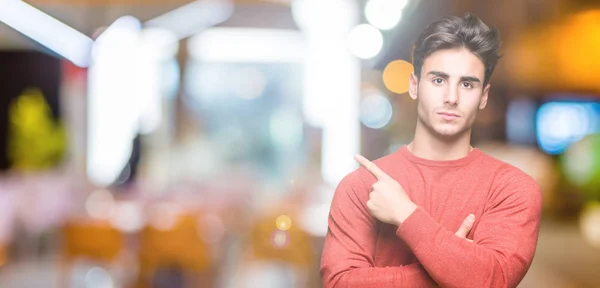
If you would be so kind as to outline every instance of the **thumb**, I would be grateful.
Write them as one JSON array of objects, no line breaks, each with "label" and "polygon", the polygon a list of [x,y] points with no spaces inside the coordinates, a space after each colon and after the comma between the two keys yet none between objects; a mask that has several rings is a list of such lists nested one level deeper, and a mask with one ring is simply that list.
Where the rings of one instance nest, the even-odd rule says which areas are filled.
[{"label": "thumb", "polygon": [[472,214],[470,214],[463,222],[458,230],[455,234],[457,236],[462,238],[466,238],[473,226],[474,220],[475,220],[475,216]]}]

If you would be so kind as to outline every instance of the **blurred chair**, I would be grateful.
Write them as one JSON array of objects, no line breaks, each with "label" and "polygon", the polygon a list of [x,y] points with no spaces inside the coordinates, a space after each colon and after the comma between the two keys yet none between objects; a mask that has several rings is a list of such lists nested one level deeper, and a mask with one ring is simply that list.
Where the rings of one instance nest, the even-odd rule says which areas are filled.
[{"label": "blurred chair", "polygon": [[[208,245],[200,236],[202,232],[197,220],[198,216],[192,213],[180,214],[172,226],[165,229],[158,229],[150,225],[146,226],[142,231],[140,236],[139,265],[140,270],[137,287],[153,287],[164,281],[155,279],[159,275],[174,277],[181,273],[185,283],[190,283],[189,287],[213,287],[214,275],[214,269]],[[172,280],[168,287],[175,287]]]},{"label": "blurred chair", "polygon": [[[311,269],[313,268],[315,251],[312,246],[311,237],[298,226],[292,222],[283,229],[280,229],[276,223],[279,216],[283,214],[273,213],[269,213],[269,215],[259,218],[252,227],[250,233],[246,258],[242,260],[242,269],[256,270],[258,266],[265,271],[261,272],[263,278],[267,277],[268,279],[257,279],[257,275],[252,275],[251,278],[262,283],[272,283],[272,281],[280,281],[287,287],[306,287],[308,282]],[[250,275],[247,273],[242,271],[242,275]],[[293,216],[288,219],[299,219]]]},{"label": "blurred chair", "polygon": [[71,271],[71,267],[74,261],[80,259],[89,260],[103,264],[108,266],[118,260],[118,258],[123,251],[125,244],[125,237],[122,232],[111,226],[108,221],[70,221],[62,228],[63,241],[63,245],[61,277],[61,287],[68,287],[67,277]]},{"label": "blurred chair", "polygon": [[264,260],[279,260],[293,265],[299,268],[307,267],[312,261],[313,249],[312,251],[310,236],[299,228],[298,225],[292,224],[287,231],[279,230],[276,225],[276,220],[279,215],[272,215],[259,220],[253,228],[251,234],[252,252],[252,256],[257,259]]}]

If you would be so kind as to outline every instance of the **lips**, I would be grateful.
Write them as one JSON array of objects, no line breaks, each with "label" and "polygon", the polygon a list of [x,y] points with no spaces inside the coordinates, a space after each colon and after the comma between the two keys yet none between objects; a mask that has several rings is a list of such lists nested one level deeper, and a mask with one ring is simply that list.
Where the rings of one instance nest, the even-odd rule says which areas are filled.
[{"label": "lips", "polygon": [[450,112],[438,112],[440,113],[436,113],[442,117],[443,120],[450,121],[454,120],[459,117],[458,114]]}]

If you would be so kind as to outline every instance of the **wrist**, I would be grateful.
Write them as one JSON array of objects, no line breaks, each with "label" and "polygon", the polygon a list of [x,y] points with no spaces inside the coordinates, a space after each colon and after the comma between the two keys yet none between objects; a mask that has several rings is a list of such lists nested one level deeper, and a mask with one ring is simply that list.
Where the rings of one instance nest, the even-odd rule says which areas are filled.
[{"label": "wrist", "polygon": [[400,206],[399,212],[395,220],[397,226],[401,225],[418,207],[415,203],[409,200],[408,200]]}]

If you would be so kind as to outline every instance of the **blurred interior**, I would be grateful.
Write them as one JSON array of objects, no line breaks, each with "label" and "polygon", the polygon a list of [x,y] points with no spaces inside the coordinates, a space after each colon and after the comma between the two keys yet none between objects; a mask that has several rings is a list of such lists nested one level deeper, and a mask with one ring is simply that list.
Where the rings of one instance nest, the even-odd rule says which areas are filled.
[{"label": "blurred interior", "polygon": [[417,107],[407,94],[412,42],[427,24],[445,15],[472,12],[501,31],[504,55],[492,78],[489,105],[479,114],[474,127],[473,146],[518,167],[537,180],[543,193],[544,213],[537,252],[530,271],[519,287],[600,287],[600,81],[600,2],[593,0],[514,0],[492,1],[464,0],[171,0],[0,0],[0,169],[0,287],[321,287],[318,269],[329,207],[335,186],[343,176],[357,167],[352,157],[358,152],[372,160],[392,152],[412,139]]}]

